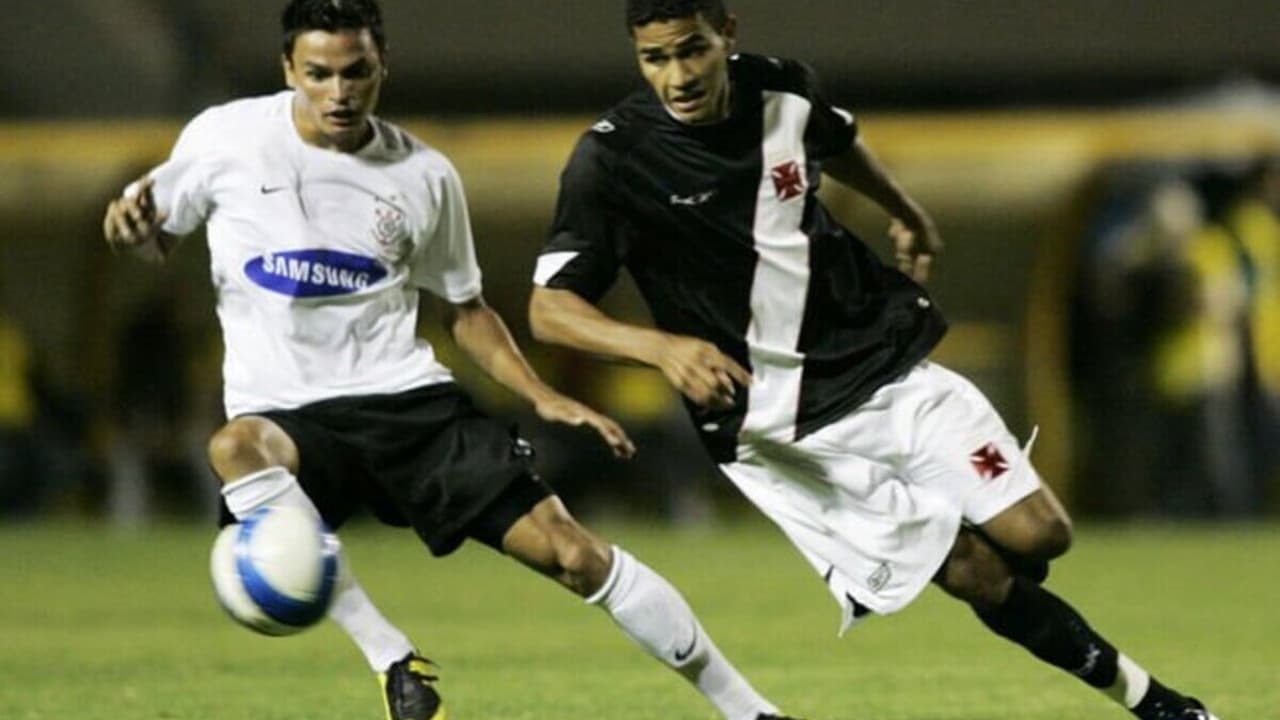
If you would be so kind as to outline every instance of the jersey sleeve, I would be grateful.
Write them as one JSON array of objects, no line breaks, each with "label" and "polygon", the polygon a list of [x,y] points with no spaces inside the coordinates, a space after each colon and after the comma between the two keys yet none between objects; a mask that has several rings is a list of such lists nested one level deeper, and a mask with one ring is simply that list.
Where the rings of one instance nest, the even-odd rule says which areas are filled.
[{"label": "jersey sleeve", "polygon": [[[212,207],[210,188],[211,173],[214,163],[209,154],[211,147],[209,114],[205,113],[195,118],[185,127],[166,161],[151,171],[148,176],[154,181],[152,190],[157,208],[168,215],[161,229],[173,235],[186,235],[196,230],[207,218]],[[133,185],[125,193],[132,192]]]},{"label": "jersey sleeve", "polygon": [[452,303],[461,303],[478,297],[482,291],[482,275],[477,261],[465,193],[460,177],[453,165],[444,159],[444,171],[434,178],[432,192],[435,197],[438,215],[427,236],[423,240],[411,264],[410,284],[423,288]]},{"label": "jersey sleeve", "polygon": [[616,196],[617,177],[610,169],[610,152],[593,134],[611,131],[603,123],[581,139],[561,176],[560,190],[551,231],[537,262],[533,280],[536,286],[569,290],[592,302],[598,300],[614,283],[623,260],[625,239]]},{"label": "jersey sleeve", "polygon": [[806,151],[811,157],[820,160],[839,155],[848,150],[857,137],[858,130],[855,118],[851,113],[832,104],[827,97],[816,72],[807,65],[800,64],[804,91],[811,103],[811,113],[805,136]]}]

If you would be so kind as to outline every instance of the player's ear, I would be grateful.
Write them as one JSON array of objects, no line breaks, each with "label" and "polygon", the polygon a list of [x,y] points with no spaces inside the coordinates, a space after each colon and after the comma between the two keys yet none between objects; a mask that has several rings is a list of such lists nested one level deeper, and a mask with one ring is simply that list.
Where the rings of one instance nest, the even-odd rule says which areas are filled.
[{"label": "player's ear", "polygon": [[286,86],[292,89],[296,89],[297,85],[293,65],[290,58],[282,53],[281,57],[282,69],[284,76]]},{"label": "player's ear", "polygon": [[720,34],[725,39],[726,45],[726,51],[732,52],[736,46],[737,32],[737,20],[736,15],[729,14],[726,19]]}]

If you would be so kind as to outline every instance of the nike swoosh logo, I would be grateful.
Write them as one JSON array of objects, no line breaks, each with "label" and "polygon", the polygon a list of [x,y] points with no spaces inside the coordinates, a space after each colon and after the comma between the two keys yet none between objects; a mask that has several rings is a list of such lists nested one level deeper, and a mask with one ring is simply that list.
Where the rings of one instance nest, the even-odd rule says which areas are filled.
[{"label": "nike swoosh logo", "polygon": [[698,206],[706,203],[716,195],[716,190],[711,190],[686,196],[682,196],[677,194],[670,195],[670,204],[681,206]]},{"label": "nike swoosh logo", "polygon": [[266,195],[275,193],[286,189],[286,186],[273,186],[261,185],[260,190],[261,194]]},{"label": "nike swoosh logo", "polygon": [[686,649],[682,650],[677,649],[673,656],[677,662],[682,662],[688,659],[692,655],[698,644],[698,637],[696,630],[689,645]]}]

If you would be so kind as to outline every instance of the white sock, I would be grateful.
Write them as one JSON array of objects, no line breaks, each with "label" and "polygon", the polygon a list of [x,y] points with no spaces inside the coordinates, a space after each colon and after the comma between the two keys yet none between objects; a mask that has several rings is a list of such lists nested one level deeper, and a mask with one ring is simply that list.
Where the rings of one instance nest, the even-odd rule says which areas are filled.
[{"label": "white sock", "polygon": [[[351,573],[345,553],[340,557],[341,575],[328,616],[339,624],[358,646],[375,672],[383,672],[395,661],[414,651],[408,638],[384,618]],[[222,492],[229,510],[240,519],[262,506],[290,506],[308,511],[316,517],[320,516],[314,504],[298,484],[295,477],[284,467],[275,466],[250,474],[223,486]]]},{"label": "white sock", "polygon": [[756,692],[747,681],[720,652],[677,590],[662,577],[619,547],[613,546],[611,570],[604,584],[587,602],[602,607],[627,634],[653,656],[674,669],[691,682],[720,712],[727,720],[753,720],[761,713],[777,713],[778,709]]},{"label": "white sock", "polygon": [[345,558],[343,557],[341,576],[328,616],[342,627],[363,652],[371,668],[376,672],[384,672],[396,661],[416,651],[407,637],[383,617],[351,573]]},{"label": "white sock", "polygon": [[1118,672],[1115,684],[1105,690],[1105,694],[1128,709],[1136,707],[1146,694],[1150,684],[1150,675],[1122,652],[1118,657]]},{"label": "white sock", "polygon": [[298,484],[295,477],[283,466],[273,466],[242,477],[232,482],[224,484],[221,491],[228,508],[237,519],[241,519],[259,508],[269,506],[288,506],[304,510],[316,517],[320,517],[319,511]]}]

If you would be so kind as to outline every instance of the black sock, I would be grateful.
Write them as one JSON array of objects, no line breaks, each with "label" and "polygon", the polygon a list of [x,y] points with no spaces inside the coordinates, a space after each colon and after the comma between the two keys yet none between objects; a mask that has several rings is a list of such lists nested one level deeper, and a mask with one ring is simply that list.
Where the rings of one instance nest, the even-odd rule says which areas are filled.
[{"label": "black sock", "polygon": [[978,612],[978,617],[994,632],[1024,647],[1043,661],[1076,675],[1094,688],[1105,689],[1115,684],[1118,671],[1118,654],[1116,649],[1094,631],[1076,611],[1063,601],[1028,578],[1015,577],[1009,596],[1003,605],[992,610]]}]

